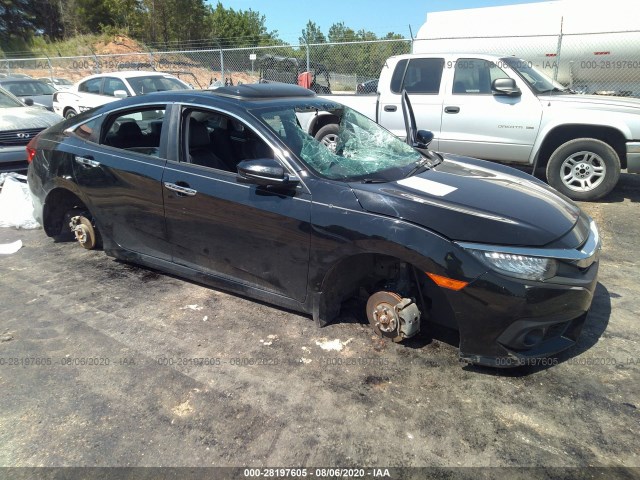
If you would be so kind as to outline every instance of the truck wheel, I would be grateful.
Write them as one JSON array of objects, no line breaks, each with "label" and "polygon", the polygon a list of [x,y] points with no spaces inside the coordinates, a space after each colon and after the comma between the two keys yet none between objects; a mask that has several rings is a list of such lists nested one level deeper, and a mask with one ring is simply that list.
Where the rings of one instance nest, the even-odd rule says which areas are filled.
[{"label": "truck wheel", "polygon": [[77,115],[77,113],[71,108],[70,108],[65,112],[64,116],[67,120],[68,119]]},{"label": "truck wheel", "polygon": [[328,124],[323,127],[316,133],[315,138],[323,144],[332,152],[336,151],[338,137],[339,127],[337,124]]},{"label": "truck wheel", "polygon": [[599,199],[611,191],[618,181],[621,167],[619,157],[613,148],[605,142],[595,139],[581,138],[566,142],[554,151],[549,160],[546,171],[548,183],[557,190],[574,200],[590,201]]}]

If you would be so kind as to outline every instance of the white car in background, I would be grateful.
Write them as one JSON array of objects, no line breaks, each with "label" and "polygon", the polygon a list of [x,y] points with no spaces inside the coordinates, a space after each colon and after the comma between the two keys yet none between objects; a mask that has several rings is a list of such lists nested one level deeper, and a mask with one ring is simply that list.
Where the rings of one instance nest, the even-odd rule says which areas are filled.
[{"label": "white car in background", "polygon": [[67,90],[56,92],[53,97],[53,111],[67,118],[74,116],[83,111],[123,98],[159,91],[191,89],[190,85],[171,75],[159,72],[147,71],[124,71],[92,75],[81,80]]}]

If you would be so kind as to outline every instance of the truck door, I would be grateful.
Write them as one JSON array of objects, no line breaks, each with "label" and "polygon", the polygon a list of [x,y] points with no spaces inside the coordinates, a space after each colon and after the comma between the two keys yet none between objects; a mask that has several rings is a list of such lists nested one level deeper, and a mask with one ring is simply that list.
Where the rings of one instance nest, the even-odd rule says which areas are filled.
[{"label": "truck door", "polygon": [[406,134],[405,127],[401,106],[402,100],[401,94],[404,89],[409,95],[415,113],[417,128],[432,131],[436,137],[430,146],[438,151],[438,135],[441,125],[441,116],[443,97],[441,93],[443,89],[442,75],[444,68],[444,58],[413,58],[400,60],[396,65],[391,78],[390,93],[381,95],[380,100],[378,122],[397,136],[404,138]]},{"label": "truck door", "polygon": [[[521,163],[527,163],[539,130],[542,113],[542,108],[540,102],[524,83],[516,76],[511,77],[497,64],[487,60],[475,58],[459,58],[454,65],[453,83],[447,86],[442,112],[442,122],[439,147],[441,151],[492,160]],[[522,93],[520,96],[511,96],[492,94],[491,83],[498,78],[514,78]]]}]

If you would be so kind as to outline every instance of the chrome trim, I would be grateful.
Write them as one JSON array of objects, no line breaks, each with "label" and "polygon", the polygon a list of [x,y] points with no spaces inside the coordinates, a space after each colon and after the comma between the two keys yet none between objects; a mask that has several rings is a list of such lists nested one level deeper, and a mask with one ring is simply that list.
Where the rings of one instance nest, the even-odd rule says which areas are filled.
[{"label": "chrome trim", "polygon": [[186,187],[168,182],[164,182],[164,186],[168,189],[176,192],[183,195],[188,196],[194,196],[197,194],[197,190]]},{"label": "chrome trim", "polygon": [[100,167],[100,162],[96,161],[91,158],[83,157],[79,156],[75,156],[75,161],[80,164],[91,167]]},{"label": "chrome trim", "polygon": [[552,249],[529,247],[517,247],[494,245],[480,244],[464,242],[454,242],[459,246],[465,249],[496,252],[518,255],[563,260],[571,262],[581,268],[586,268],[594,262],[597,254],[601,247],[601,241],[595,221],[590,220],[590,235],[580,249]]}]

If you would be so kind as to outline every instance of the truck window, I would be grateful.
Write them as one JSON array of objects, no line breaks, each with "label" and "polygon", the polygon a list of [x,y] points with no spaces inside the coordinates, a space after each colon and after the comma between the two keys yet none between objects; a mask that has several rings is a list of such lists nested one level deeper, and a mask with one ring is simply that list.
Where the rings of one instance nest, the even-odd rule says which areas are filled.
[{"label": "truck window", "polygon": [[493,80],[501,78],[510,78],[503,70],[493,63],[486,60],[466,58],[459,58],[455,65],[452,94],[491,94],[491,85]]},{"label": "truck window", "polygon": [[[440,86],[444,64],[444,58],[416,58],[409,61],[405,70],[403,61],[398,62],[392,78],[392,83],[391,88],[394,93],[400,93],[404,88],[408,93],[419,94],[439,94]],[[400,87],[395,83],[402,73],[404,73]]]}]

